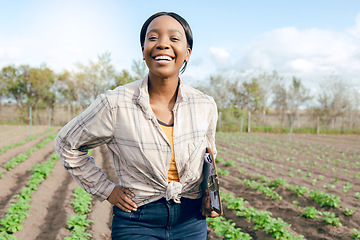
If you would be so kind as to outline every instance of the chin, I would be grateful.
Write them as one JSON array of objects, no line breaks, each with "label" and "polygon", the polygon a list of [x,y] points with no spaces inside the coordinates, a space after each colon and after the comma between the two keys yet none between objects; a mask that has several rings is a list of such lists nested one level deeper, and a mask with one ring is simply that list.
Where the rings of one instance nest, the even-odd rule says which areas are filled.
[{"label": "chin", "polygon": [[152,75],[163,78],[167,78],[175,76],[179,76],[179,71],[175,72],[177,71],[173,72],[175,71],[150,71],[149,74]]}]

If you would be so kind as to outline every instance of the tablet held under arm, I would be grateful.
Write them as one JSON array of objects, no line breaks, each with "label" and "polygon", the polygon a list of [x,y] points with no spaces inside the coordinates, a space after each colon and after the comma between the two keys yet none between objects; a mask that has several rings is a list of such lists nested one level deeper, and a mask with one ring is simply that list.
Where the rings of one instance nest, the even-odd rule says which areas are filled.
[{"label": "tablet held under arm", "polygon": [[209,191],[211,210],[216,212],[221,215],[222,213],[222,206],[220,196],[220,190],[219,181],[217,173],[215,161],[213,153],[211,149],[206,147],[206,151],[204,157],[204,165],[203,172],[204,176],[203,183],[203,187],[204,189],[208,189]]}]

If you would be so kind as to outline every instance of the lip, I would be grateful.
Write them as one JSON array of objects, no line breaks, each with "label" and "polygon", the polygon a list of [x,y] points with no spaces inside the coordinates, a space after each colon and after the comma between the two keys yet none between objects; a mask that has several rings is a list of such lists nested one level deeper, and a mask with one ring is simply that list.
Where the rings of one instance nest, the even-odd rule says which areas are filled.
[{"label": "lip", "polygon": [[167,54],[158,54],[151,56],[153,60],[158,61],[162,61],[160,60],[155,60],[157,57],[161,56],[165,56],[171,58],[171,61],[175,59],[176,58],[172,56]]}]

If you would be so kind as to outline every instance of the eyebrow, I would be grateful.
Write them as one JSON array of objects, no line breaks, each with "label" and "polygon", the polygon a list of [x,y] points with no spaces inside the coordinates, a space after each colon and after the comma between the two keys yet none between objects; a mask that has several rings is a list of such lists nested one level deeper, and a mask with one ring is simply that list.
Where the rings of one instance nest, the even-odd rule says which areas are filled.
[{"label": "eyebrow", "polygon": [[[157,29],[152,29],[148,31],[147,35],[152,32],[159,33],[159,30]],[[179,34],[183,35],[179,30],[175,29],[170,29],[167,31],[174,32],[178,32]]]}]

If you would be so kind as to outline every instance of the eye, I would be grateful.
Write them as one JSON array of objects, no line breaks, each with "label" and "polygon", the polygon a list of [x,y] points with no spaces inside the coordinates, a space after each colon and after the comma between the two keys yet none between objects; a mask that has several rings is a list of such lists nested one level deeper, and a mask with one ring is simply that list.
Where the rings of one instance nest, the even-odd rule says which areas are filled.
[{"label": "eye", "polygon": [[149,35],[148,40],[156,40],[157,38],[157,36],[150,36]]},{"label": "eye", "polygon": [[177,37],[171,37],[170,39],[173,41],[178,41],[181,40]]}]

